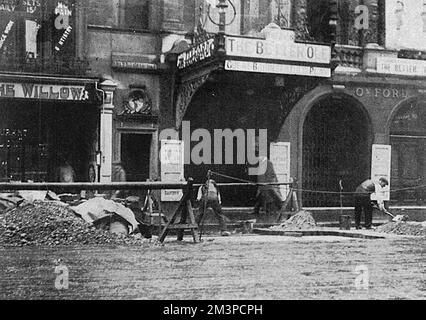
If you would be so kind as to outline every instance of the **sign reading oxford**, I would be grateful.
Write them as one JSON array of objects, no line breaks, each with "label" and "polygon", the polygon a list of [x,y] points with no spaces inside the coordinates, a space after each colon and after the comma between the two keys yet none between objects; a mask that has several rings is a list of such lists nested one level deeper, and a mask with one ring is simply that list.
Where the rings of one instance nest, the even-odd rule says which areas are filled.
[{"label": "sign reading oxford", "polygon": [[72,85],[52,85],[28,83],[4,83],[0,82],[0,98],[12,98],[35,99],[57,100],[72,101],[82,101],[89,100],[89,96],[88,92],[84,86]]}]

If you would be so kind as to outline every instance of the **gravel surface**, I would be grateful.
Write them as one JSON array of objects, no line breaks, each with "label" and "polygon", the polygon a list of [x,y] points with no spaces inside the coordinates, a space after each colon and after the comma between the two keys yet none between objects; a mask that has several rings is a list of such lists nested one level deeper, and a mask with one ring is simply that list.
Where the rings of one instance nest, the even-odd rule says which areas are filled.
[{"label": "gravel surface", "polygon": [[301,211],[296,214],[292,216],[287,220],[279,226],[275,226],[270,228],[273,230],[279,230],[283,229],[286,230],[290,230],[313,229],[318,228],[314,219],[311,213],[307,211]]},{"label": "gravel surface", "polygon": [[141,239],[132,235],[128,236],[120,235],[111,233],[105,230],[99,230],[79,217],[76,216],[74,212],[62,203],[47,201],[35,201],[34,203],[15,208],[0,215],[0,245],[29,246],[36,246],[45,245],[50,246],[82,244],[86,245],[99,244],[139,244],[149,241],[148,239]]},{"label": "gravel surface", "polygon": [[377,232],[393,234],[401,235],[422,236],[426,236],[426,225],[422,223],[410,222],[390,222],[379,226],[376,230]]}]

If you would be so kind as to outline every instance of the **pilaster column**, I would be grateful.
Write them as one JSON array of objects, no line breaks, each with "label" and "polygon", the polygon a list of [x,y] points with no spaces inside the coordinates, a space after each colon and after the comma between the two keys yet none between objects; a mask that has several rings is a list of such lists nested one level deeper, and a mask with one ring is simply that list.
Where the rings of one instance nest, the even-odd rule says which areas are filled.
[{"label": "pilaster column", "polygon": [[100,182],[111,182],[112,174],[112,155],[113,147],[112,149],[113,133],[113,112],[114,108],[113,101],[115,89],[117,88],[117,84],[110,80],[106,80],[100,84],[100,89],[104,91],[103,103],[100,107],[100,150],[101,154],[100,173]]}]

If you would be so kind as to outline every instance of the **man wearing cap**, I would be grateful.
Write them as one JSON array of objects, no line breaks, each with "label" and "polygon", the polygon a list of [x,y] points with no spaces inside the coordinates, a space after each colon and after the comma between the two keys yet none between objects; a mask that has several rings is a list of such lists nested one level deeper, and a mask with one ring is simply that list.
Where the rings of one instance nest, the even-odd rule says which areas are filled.
[{"label": "man wearing cap", "polygon": [[364,210],[365,218],[365,229],[372,229],[372,220],[373,204],[371,198],[371,194],[375,193],[377,197],[377,202],[378,206],[381,211],[386,212],[384,205],[384,192],[383,188],[390,184],[387,179],[382,176],[377,183],[370,179],[366,180],[359,185],[356,189],[354,197],[355,207],[355,225],[356,229],[361,229],[361,215]]}]

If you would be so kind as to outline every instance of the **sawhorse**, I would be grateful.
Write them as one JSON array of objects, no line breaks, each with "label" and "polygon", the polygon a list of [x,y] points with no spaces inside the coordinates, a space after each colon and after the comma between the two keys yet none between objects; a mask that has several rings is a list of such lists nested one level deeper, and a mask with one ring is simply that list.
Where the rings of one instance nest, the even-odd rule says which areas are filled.
[{"label": "sawhorse", "polygon": [[[160,242],[164,242],[164,241],[170,230],[177,230],[177,240],[182,242],[184,235],[184,230],[190,230],[194,241],[196,244],[198,241],[198,225],[195,220],[194,214],[191,202],[191,198],[193,182],[191,178],[188,181],[188,187],[181,199],[178,206],[173,215],[164,228],[161,233],[159,239]],[[179,214],[181,218],[178,224],[174,224]],[[189,223],[186,221],[189,217]]]}]

